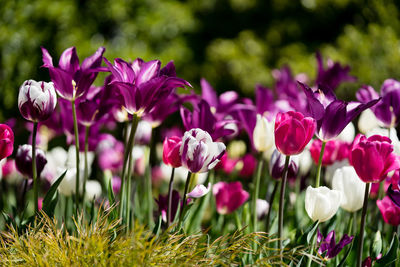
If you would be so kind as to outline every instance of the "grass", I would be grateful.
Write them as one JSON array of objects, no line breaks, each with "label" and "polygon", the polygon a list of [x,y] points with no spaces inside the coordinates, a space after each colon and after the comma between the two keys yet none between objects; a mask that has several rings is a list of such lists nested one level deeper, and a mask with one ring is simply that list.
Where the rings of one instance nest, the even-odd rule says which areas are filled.
[{"label": "grass", "polygon": [[[64,224],[42,214],[41,219],[36,221],[36,226],[27,228],[24,233],[18,234],[18,230],[10,226],[9,231],[1,232],[0,243],[0,261],[2,266],[155,266],[236,266],[250,264],[268,266],[279,266],[279,250],[275,249],[276,239],[269,238],[265,233],[255,233],[245,234],[243,230],[222,236],[213,241],[206,232],[190,235],[179,232],[164,231],[158,235],[138,224],[129,234],[124,234],[117,221],[109,221],[109,210],[100,214],[93,223],[89,224],[81,217],[75,220],[75,231],[71,233],[65,229]],[[297,248],[284,251],[284,256],[287,262],[291,260],[296,263],[305,253],[305,249]],[[258,251],[252,251],[252,242],[259,242]]]}]

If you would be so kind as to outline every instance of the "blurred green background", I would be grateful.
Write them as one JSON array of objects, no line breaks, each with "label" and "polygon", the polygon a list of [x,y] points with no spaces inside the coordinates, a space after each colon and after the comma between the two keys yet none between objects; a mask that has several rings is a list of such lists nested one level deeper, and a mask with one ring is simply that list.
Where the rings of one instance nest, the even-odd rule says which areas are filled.
[{"label": "blurred green background", "polygon": [[76,45],[80,59],[90,55],[100,46],[106,46],[105,56],[109,59],[120,57],[126,60],[140,57],[146,60],[158,58],[165,64],[171,59],[175,61],[178,75],[190,81],[198,91],[199,78],[204,77],[219,91],[238,90],[243,95],[252,96],[256,82],[270,87],[274,84],[270,70],[289,64],[295,73],[304,72],[314,79],[316,70],[315,51],[321,51],[324,59],[328,57],[352,66],[352,74],[360,78],[356,84],[345,84],[338,90],[342,97],[350,98],[361,83],[372,84],[377,90],[385,78],[400,78],[400,41],[399,1],[389,0],[268,0],[190,0],[186,1],[170,0],[59,0],[2,0],[0,7],[0,92],[0,120],[19,115],[16,104],[19,86],[25,79],[49,80],[48,71],[42,68],[40,45],[46,47],[56,62],[64,49]]}]

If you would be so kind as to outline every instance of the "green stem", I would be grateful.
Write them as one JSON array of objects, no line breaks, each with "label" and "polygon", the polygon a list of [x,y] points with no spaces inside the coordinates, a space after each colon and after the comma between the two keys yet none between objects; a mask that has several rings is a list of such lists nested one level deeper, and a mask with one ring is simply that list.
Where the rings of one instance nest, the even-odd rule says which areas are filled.
[{"label": "green stem", "polygon": [[284,200],[286,184],[288,169],[290,158],[291,157],[287,155],[285,161],[284,170],[282,179],[281,184],[281,189],[280,196],[278,222],[279,220],[278,227],[278,232],[280,256],[281,262],[283,259],[283,222]]},{"label": "green stem", "polygon": [[316,187],[317,189],[320,185],[320,179],[322,163],[323,156],[325,148],[326,142],[327,141],[322,141],[322,144],[319,158],[317,170],[316,181]]},{"label": "green stem", "polygon": [[257,225],[258,221],[256,209],[257,205],[256,206],[258,196],[259,194],[260,181],[263,167],[264,161],[261,153],[260,152],[259,157],[258,166],[256,174],[254,177],[253,186],[254,184],[254,191],[252,201],[253,224],[253,232],[257,232]]},{"label": "green stem", "polygon": [[[89,128],[90,128],[89,126],[85,126],[85,140],[84,157],[84,177],[83,190],[82,194],[83,198],[84,199],[86,191],[86,185],[88,178],[89,174],[88,165],[88,144]],[[85,210],[85,205],[83,205],[83,209]]]},{"label": "green stem", "polygon": [[131,128],[129,138],[126,146],[125,146],[123,166],[121,178],[121,193],[119,209],[119,215],[123,222],[123,216],[124,208],[123,210],[124,202],[123,204],[124,196],[123,198],[124,186],[126,177],[126,168],[128,164],[128,157],[131,155],[132,151],[134,138],[139,120],[141,119],[136,115],[138,114],[133,114],[133,117],[131,123]]},{"label": "green stem", "polygon": [[313,249],[315,244],[316,238],[315,233],[317,233],[319,225],[319,223],[318,221],[316,229],[311,238],[310,252],[309,253],[310,255],[308,259],[307,266],[308,267],[310,267],[311,266],[312,258],[314,250]]},{"label": "green stem", "polygon": [[74,97],[71,101],[74,125],[75,142],[76,158],[76,179],[75,198],[75,204],[76,214],[78,213],[79,209],[79,202],[80,198],[79,193],[80,178],[79,161],[79,139],[78,124],[76,110],[75,103],[75,99]]},{"label": "green stem", "polygon": [[171,216],[172,202],[172,192],[173,184],[175,169],[176,168],[172,167],[171,175],[168,190],[168,202],[167,219],[167,227],[169,227],[172,220]]},{"label": "green stem", "polygon": [[189,170],[188,172],[187,178],[186,180],[184,192],[183,199],[182,207],[179,220],[178,226],[180,227],[183,219],[184,217],[184,213],[186,205],[186,195],[188,191],[191,178],[194,176],[194,173],[191,173]]},{"label": "green stem", "polygon": [[361,267],[362,261],[362,256],[364,241],[364,232],[366,216],[368,203],[368,198],[370,186],[370,183],[367,183],[365,189],[364,200],[361,218],[361,223],[359,235],[359,242],[357,258],[357,267]]},{"label": "green stem", "polygon": [[145,172],[145,179],[146,191],[147,201],[146,199],[147,205],[147,219],[149,227],[153,227],[154,223],[153,216],[153,203],[152,188],[151,171],[150,162],[150,158],[151,152],[150,147],[146,147],[146,149],[147,153],[145,153],[147,162]]},{"label": "green stem", "polygon": [[37,175],[36,156],[36,136],[38,125],[37,121],[36,123],[35,121],[33,126],[32,141],[32,171],[34,187],[34,198],[35,214],[37,214],[39,210],[38,207],[38,194],[39,184]]},{"label": "green stem", "polygon": [[130,219],[131,199],[131,195],[132,171],[133,165],[135,164],[133,161],[131,153],[128,160],[128,164],[127,181],[126,179],[127,184],[125,192],[125,210],[126,228],[126,232],[128,233],[130,229],[130,225],[131,223]]},{"label": "green stem", "polygon": [[278,181],[275,181],[274,187],[269,199],[268,204],[269,202],[269,207],[268,212],[266,218],[266,232],[269,233],[270,218],[274,200],[278,187],[279,183]]}]

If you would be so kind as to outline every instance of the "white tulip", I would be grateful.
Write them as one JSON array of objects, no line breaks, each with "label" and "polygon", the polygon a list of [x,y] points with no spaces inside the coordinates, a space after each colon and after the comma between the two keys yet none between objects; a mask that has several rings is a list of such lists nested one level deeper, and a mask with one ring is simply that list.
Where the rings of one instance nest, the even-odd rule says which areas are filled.
[{"label": "white tulip", "polygon": [[365,109],[361,114],[358,121],[358,127],[360,131],[361,132],[365,134],[375,128],[379,127],[380,123],[371,109]]},{"label": "white tulip", "polygon": [[258,151],[263,152],[274,150],[275,143],[274,138],[274,122],[272,121],[270,122],[264,117],[259,114],[257,114],[257,122],[253,132],[253,138],[254,146]]},{"label": "white tulip", "polygon": [[345,166],[336,170],[333,176],[332,184],[332,188],[341,192],[342,193],[341,202],[341,207],[347,211],[352,212],[359,210],[363,205],[364,196],[366,183],[363,182],[358,176],[356,172],[352,166]]},{"label": "white tulip", "polygon": [[349,163],[347,159],[345,159],[341,161],[336,161],[331,165],[326,166],[324,178],[326,183],[330,186],[332,185],[332,182],[333,176],[336,170],[340,168],[345,166],[349,166]]},{"label": "white tulip", "polygon": [[316,188],[309,186],[306,191],[305,202],[305,208],[308,215],[313,221],[317,221],[322,222],[326,221],[333,217],[336,213],[340,205],[341,201],[341,192],[336,190],[332,190],[324,186]]},{"label": "white tulip", "polygon": [[257,199],[256,202],[256,208],[257,218],[261,219],[261,218],[267,214],[270,206],[268,202],[266,200],[262,199]]},{"label": "white tulip", "polygon": [[102,189],[101,185],[98,181],[94,180],[88,180],[86,183],[86,191],[85,195],[86,199],[90,200],[96,199],[100,197],[102,193]]},{"label": "white tulip", "polygon": [[342,141],[350,143],[353,142],[353,141],[355,137],[355,128],[353,123],[351,121],[343,130],[339,135],[337,138],[338,140],[342,140]]}]

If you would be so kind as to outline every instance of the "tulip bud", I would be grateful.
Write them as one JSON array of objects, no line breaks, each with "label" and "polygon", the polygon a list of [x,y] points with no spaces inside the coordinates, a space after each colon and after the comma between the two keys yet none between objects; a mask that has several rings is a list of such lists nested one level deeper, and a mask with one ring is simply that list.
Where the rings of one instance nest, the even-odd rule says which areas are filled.
[{"label": "tulip bud", "polygon": [[173,137],[165,138],[165,139],[163,143],[163,161],[164,163],[173,167],[176,168],[180,167],[182,165],[180,156],[179,151],[182,143],[182,139],[180,137],[176,136],[171,136]]},{"label": "tulip bud", "polygon": [[334,190],[330,190],[329,188],[322,186],[323,187],[314,188],[309,185],[306,191],[305,202],[305,208],[308,215],[313,221],[317,221],[322,222],[326,221],[333,217],[336,213],[339,207],[341,199],[341,195],[340,191]]},{"label": "tulip bud", "polygon": [[226,148],[224,144],[220,142],[213,142],[212,138],[207,132],[202,130],[198,128],[195,128],[185,132],[180,148],[180,152],[182,163],[182,165],[193,173],[199,173],[206,172],[214,168],[221,158],[224,153]]},{"label": "tulip bud", "polygon": [[213,194],[216,200],[217,212],[220,214],[227,214],[231,213],[237,209],[246,202],[249,197],[249,193],[242,189],[242,184],[239,182],[233,182],[229,183],[223,182],[219,182],[213,186]]},{"label": "tulip bud", "polygon": [[257,217],[259,220],[263,218],[268,212],[270,206],[268,202],[266,200],[262,199],[257,199],[256,202],[256,209]]},{"label": "tulip bud", "polygon": [[37,82],[33,80],[27,80],[22,85],[19,90],[18,101],[18,105],[21,115],[26,119],[30,121],[36,122],[43,121],[49,118],[53,112],[56,106],[57,102],[57,96],[55,92],[54,86],[52,82],[47,83],[42,81],[41,82]]},{"label": "tulip bud", "polygon": [[342,192],[341,202],[340,206],[347,211],[352,212],[359,210],[363,205],[366,184],[359,179],[358,176],[353,167],[349,166],[345,166],[336,170],[333,176],[332,185],[332,189]]},{"label": "tulip bud", "polygon": [[[32,169],[32,146],[27,144],[24,145],[20,146],[19,145],[16,156],[15,161],[16,167],[18,171],[29,178],[33,178]],[[36,165],[37,173],[38,177],[39,177],[47,162],[45,155],[42,149],[36,148]]]},{"label": "tulip bud", "polygon": [[253,132],[253,141],[255,149],[259,151],[260,152],[264,152],[270,150],[274,148],[274,122],[272,121],[270,122],[264,117],[259,114],[257,114],[257,120],[256,125]]},{"label": "tulip bud", "polygon": [[119,194],[121,187],[121,178],[118,176],[113,176],[112,179],[112,189],[114,193],[115,194]]},{"label": "tulip bud", "polygon": [[14,140],[14,136],[13,132],[10,127],[5,124],[0,124],[0,160],[5,158],[11,155],[13,151]]},{"label": "tulip bud", "polygon": [[91,200],[99,198],[101,196],[102,192],[101,184],[98,181],[94,180],[88,180],[85,187],[86,197],[89,200]]},{"label": "tulip bud", "polygon": [[189,193],[187,195],[188,198],[198,198],[202,197],[208,193],[210,191],[211,187],[211,183],[209,183],[207,187],[207,188],[202,184],[196,185],[194,189]]},{"label": "tulip bud", "polygon": [[[271,158],[270,162],[269,167],[270,174],[273,178],[278,179],[282,178],[285,162],[285,156],[284,156],[277,150],[275,150],[272,155]],[[288,170],[288,179],[295,179],[297,175],[298,171],[298,165],[295,161],[291,159],[289,163]]]}]

